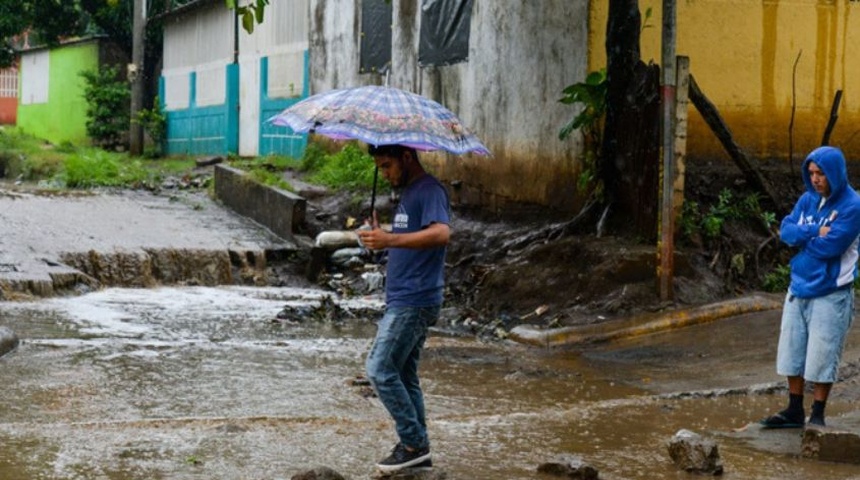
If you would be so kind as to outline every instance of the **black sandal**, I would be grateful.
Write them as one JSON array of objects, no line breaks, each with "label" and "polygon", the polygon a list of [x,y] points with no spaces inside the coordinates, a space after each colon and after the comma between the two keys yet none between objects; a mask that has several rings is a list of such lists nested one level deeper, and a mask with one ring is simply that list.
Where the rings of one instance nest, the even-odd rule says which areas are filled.
[{"label": "black sandal", "polygon": [[759,421],[759,423],[764,428],[769,428],[773,429],[780,428],[801,428],[805,426],[803,420],[798,422],[788,417],[784,412],[780,412]]}]

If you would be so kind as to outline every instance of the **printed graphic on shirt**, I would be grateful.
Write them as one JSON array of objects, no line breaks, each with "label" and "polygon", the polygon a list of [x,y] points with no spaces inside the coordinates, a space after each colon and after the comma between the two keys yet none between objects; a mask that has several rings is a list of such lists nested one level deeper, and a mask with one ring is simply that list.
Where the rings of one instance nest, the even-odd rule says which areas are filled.
[{"label": "printed graphic on shirt", "polygon": [[816,221],[814,215],[808,215],[799,217],[798,225],[812,225],[817,223],[820,226],[826,226],[832,223],[836,219],[838,212],[833,209],[828,217],[821,217]]},{"label": "printed graphic on shirt", "polygon": [[408,227],[408,223],[409,219],[408,214],[404,213],[397,213],[394,218],[393,224],[393,228],[401,229],[405,229]]}]

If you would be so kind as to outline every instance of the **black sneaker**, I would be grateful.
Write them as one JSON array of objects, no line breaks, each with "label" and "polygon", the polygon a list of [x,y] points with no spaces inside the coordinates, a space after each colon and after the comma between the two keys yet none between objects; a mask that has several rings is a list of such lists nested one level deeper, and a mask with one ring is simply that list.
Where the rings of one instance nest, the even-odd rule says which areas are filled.
[{"label": "black sneaker", "polygon": [[397,471],[408,468],[427,468],[432,467],[432,462],[430,454],[429,447],[426,447],[412,451],[407,450],[400,442],[394,448],[389,456],[377,463],[377,467],[380,472],[388,473]]}]

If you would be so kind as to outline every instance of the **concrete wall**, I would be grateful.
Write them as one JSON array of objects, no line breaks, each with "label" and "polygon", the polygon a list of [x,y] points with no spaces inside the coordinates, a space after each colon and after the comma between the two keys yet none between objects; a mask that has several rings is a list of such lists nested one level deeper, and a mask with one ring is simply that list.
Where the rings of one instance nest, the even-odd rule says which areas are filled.
[{"label": "concrete wall", "polygon": [[307,52],[309,37],[309,0],[291,0],[287,2],[271,2],[266,10],[265,21],[255,27],[253,33],[249,34],[242,28],[239,33],[240,95],[239,152],[241,156],[276,154],[283,154],[300,159],[307,141],[307,135],[295,135],[287,128],[268,125],[265,120],[307,96]]},{"label": "concrete wall", "polygon": [[295,135],[287,129],[267,124],[267,119],[308,95],[308,0],[292,0],[288,2],[272,2],[266,10],[266,21],[256,27],[252,34],[239,30],[238,58],[235,58],[234,13],[220,2],[201,3],[199,7],[169,17],[165,20],[164,39],[164,67],[160,81],[160,94],[167,116],[167,153],[172,154],[220,154],[235,153],[244,156],[279,154],[300,158],[307,142],[307,135]]},{"label": "concrete wall", "polygon": [[[188,104],[183,108],[174,107],[170,109],[165,108],[166,125],[166,152],[171,155],[177,154],[196,155],[238,153],[239,110],[238,106],[239,94],[239,67],[235,64],[223,65],[221,74],[225,88],[219,103],[213,104],[209,99],[203,107],[198,104],[198,91],[197,72],[187,73],[188,91]],[[159,98],[166,98],[169,90],[165,77],[161,77],[159,84]]]},{"label": "concrete wall", "polygon": [[[578,137],[563,142],[558,139],[558,130],[577,113],[572,107],[558,103],[563,87],[586,78],[588,2],[572,2],[568,0],[544,0],[540,2],[523,2],[519,0],[475,0],[472,16],[468,62],[450,66],[419,68],[417,59],[421,2],[414,0],[393,0],[393,46],[390,85],[425,95],[452,109],[492,152],[492,157],[422,154],[423,161],[443,180],[458,186],[452,189],[452,201],[501,208],[509,201],[539,203],[572,210],[580,205],[574,187],[579,167],[577,159],[581,146]],[[310,82],[312,94],[336,88],[385,83],[379,74],[359,74],[360,10],[354,0],[311,0]]]},{"label": "concrete wall", "polygon": [[[87,105],[83,93],[85,81],[78,73],[98,68],[99,44],[97,40],[56,47],[49,52],[47,67],[47,101],[38,100],[32,103],[26,103],[23,98],[17,113],[17,126],[27,133],[57,144],[67,141],[79,145],[89,144],[89,140],[86,130],[86,113]],[[25,79],[28,57],[44,50],[31,52],[23,52],[21,64],[22,79]]]},{"label": "concrete wall", "polygon": [[243,171],[220,164],[216,165],[214,179],[216,197],[226,205],[239,214],[252,219],[264,226],[283,239],[296,240],[296,235],[302,234],[303,224],[305,220],[306,204],[305,199],[289,192],[263,185],[255,181]]},{"label": "concrete wall", "polygon": [[[690,57],[691,72],[705,94],[717,107],[731,129],[738,143],[748,152],[758,157],[773,157],[787,160],[789,151],[789,127],[794,113],[793,137],[795,162],[799,162],[810,150],[820,144],[836,90],[843,90],[838,122],[831,138],[831,144],[841,146],[849,157],[860,159],[860,137],[856,126],[860,118],[860,91],[853,88],[860,83],[860,2],[844,0],[771,0],[760,2],[741,0],[697,0],[677,2],[677,54]],[[691,104],[687,147],[689,161],[728,157],[695,109]],[[662,0],[639,0],[640,12],[652,9],[652,15],[641,35],[642,60],[660,62]],[[589,70],[606,67],[606,57],[603,44],[609,2],[592,1]]]}]

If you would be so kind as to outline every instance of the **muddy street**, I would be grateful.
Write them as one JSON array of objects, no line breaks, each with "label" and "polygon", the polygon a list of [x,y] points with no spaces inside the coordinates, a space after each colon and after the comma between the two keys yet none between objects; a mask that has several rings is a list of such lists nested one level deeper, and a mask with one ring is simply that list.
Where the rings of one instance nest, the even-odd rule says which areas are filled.
[{"label": "muddy street", "polygon": [[[13,327],[22,341],[18,349],[0,359],[0,479],[283,479],[322,464],[355,479],[371,477],[373,463],[394,444],[392,428],[381,405],[359,385],[353,385],[375,329],[372,318],[341,323],[291,324],[275,319],[285,305],[317,304],[324,292],[289,288],[188,287],[148,289],[108,289],[75,297],[0,303],[0,326]],[[770,439],[735,430],[783,403],[783,393],[751,393],[746,387],[779,382],[772,372],[773,313],[752,315],[583,350],[548,350],[432,334],[422,366],[435,465],[453,479],[482,478],[535,479],[537,465],[561,453],[577,453],[599,470],[601,478],[678,478],[688,475],[674,469],[664,444],[681,427],[717,438],[728,478],[749,479],[820,478],[860,478],[860,466],[798,459],[800,436],[776,431]],[[851,408],[849,401],[838,396],[829,407],[834,422]],[[379,299],[369,297],[342,304],[346,308],[379,308]],[[733,387],[742,393],[725,395],[713,390]],[[856,348],[846,353],[848,359],[858,357]]]}]

